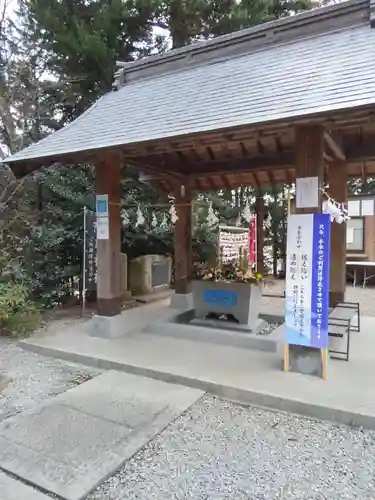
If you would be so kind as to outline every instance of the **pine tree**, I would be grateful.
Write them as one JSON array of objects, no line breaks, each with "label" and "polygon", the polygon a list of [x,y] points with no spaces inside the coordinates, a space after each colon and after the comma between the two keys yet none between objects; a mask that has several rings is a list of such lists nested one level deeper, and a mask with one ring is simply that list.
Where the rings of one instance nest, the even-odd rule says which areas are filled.
[{"label": "pine tree", "polygon": [[[268,1],[262,0],[146,0],[20,0],[19,20],[24,50],[31,42],[36,52],[33,61],[37,61],[42,74],[32,73],[33,78],[27,77],[27,94],[33,96],[32,103],[21,110],[20,115],[25,124],[24,142],[34,141],[77,117],[102,95],[111,90],[116,61],[131,61],[166,47],[164,41],[154,35],[154,26],[162,27],[171,38],[173,47],[180,47],[198,40],[210,38],[312,7],[310,0]],[[94,169],[92,165],[58,165],[33,174],[38,187],[35,191],[36,205],[39,209],[39,223],[32,240],[34,266],[32,275],[35,291],[40,294],[45,291],[50,302],[64,295],[69,279],[66,268],[75,268],[76,276],[81,263],[83,229],[82,216],[84,205],[92,206],[94,189],[93,185]],[[133,212],[137,202],[150,207],[159,203],[159,197],[148,187],[138,181],[137,174],[128,170],[123,171],[128,177],[123,183],[123,205]],[[223,192],[216,195],[221,213],[230,219],[235,219],[248,199],[254,197],[253,189],[247,188],[232,192]],[[128,228],[124,235],[127,248],[146,248],[152,237],[148,228],[136,233]],[[164,234],[165,245],[171,250],[171,232]],[[63,283],[59,290],[57,282]],[[151,211],[146,216],[151,220]],[[31,68],[26,68],[28,76]],[[21,146],[17,143],[15,149]]]}]

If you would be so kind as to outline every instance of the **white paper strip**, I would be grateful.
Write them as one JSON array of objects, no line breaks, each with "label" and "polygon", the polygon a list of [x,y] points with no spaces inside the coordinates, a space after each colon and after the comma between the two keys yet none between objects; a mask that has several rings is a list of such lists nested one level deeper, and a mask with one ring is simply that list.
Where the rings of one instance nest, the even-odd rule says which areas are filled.
[{"label": "white paper strip", "polygon": [[358,200],[349,200],[348,203],[348,215],[352,217],[353,216],[360,216],[360,201]]},{"label": "white paper strip", "polygon": [[367,200],[362,200],[361,203],[361,215],[364,216],[369,216],[374,215],[374,201],[373,199],[369,199]]}]

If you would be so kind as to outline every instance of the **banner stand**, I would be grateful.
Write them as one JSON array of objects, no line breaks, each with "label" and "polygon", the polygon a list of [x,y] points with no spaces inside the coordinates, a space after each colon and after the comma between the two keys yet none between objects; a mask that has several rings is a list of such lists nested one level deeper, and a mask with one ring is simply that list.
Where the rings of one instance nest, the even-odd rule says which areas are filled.
[{"label": "banner stand", "polygon": [[286,284],[283,363],[285,372],[292,371],[327,378],[328,360],[328,341],[329,287],[330,241],[330,231],[331,225],[330,216],[326,214],[297,214],[288,216]]},{"label": "banner stand", "polygon": [[[321,356],[322,372],[322,379],[327,379],[328,365],[328,359],[329,353],[327,348],[323,349],[320,349]],[[285,342],[284,346],[283,355],[283,363],[284,367],[283,368],[285,372],[289,372],[290,370],[290,357],[289,344]]]}]

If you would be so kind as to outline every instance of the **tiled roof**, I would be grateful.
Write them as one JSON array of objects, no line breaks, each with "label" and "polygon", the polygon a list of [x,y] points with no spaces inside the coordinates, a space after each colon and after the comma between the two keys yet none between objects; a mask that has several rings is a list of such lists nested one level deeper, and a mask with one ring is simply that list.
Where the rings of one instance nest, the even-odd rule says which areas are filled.
[{"label": "tiled roof", "polygon": [[101,98],[75,121],[39,142],[11,156],[6,162],[26,162],[33,159],[43,164],[43,159],[84,151],[136,143],[250,124],[258,124],[375,104],[375,32],[368,21],[358,25],[278,45],[274,45],[229,59],[209,63],[130,82]]}]

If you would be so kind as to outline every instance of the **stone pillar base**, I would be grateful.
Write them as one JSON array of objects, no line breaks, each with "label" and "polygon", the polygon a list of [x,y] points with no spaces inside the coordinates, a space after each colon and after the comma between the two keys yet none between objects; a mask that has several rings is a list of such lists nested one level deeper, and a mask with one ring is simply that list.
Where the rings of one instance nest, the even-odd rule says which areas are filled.
[{"label": "stone pillar base", "polygon": [[128,333],[126,326],[126,322],[124,318],[121,314],[111,316],[104,316],[94,315],[88,323],[87,327],[89,336],[112,339],[118,338],[124,336]]},{"label": "stone pillar base", "polygon": [[183,294],[176,293],[172,295],[170,304],[170,308],[184,311],[194,309],[194,305],[192,293],[184,294]]},{"label": "stone pillar base", "polygon": [[123,297],[119,296],[108,299],[97,297],[97,311],[100,316],[115,316],[121,314],[122,306],[122,298]]}]

